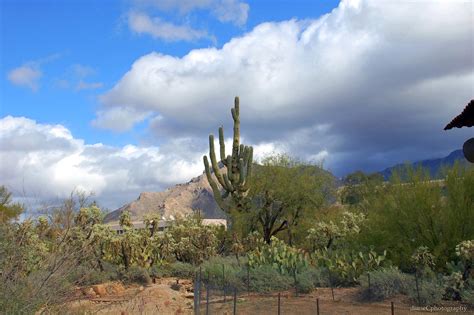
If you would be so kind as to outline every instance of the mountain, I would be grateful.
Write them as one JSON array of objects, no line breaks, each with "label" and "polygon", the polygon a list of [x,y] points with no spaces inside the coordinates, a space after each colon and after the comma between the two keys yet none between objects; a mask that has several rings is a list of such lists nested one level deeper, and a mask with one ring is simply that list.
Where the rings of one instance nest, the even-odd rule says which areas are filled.
[{"label": "mountain", "polygon": [[412,163],[398,164],[394,166],[387,168],[380,172],[383,176],[385,180],[389,179],[393,171],[403,171],[406,165],[411,166],[415,168],[422,167],[428,169],[432,178],[440,178],[440,172],[443,166],[452,166],[457,160],[461,163],[468,163],[465,158],[462,150],[457,150],[452,152],[446,157],[442,158],[423,160]]},{"label": "mountain", "polygon": [[132,221],[142,221],[146,214],[158,212],[161,216],[167,219],[181,215],[190,214],[199,211],[207,219],[221,219],[225,218],[224,212],[219,209],[213,197],[212,190],[204,173],[183,184],[178,184],[162,192],[142,192],[137,200],[131,202],[107,214],[104,220],[107,223],[118,221],[121,213],[124,211],[130,211]]}]

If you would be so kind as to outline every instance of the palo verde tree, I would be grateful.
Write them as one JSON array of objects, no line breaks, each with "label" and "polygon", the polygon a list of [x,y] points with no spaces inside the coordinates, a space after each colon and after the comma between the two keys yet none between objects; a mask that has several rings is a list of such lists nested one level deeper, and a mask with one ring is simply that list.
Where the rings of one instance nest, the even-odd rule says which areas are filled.
[{"label": "palo verde tree", "polygon": [[309,222],[314,219],[318,211],[326,204],[332,193],[332,177],[318,166],[299,161],[285,154],[267,156],[255,170],[249,195],[253,201],[253,205],[257,209],[250,214],[255,219],[249,221],[258,223],[257,229],[261,232],[265,242],[269,244],[272,238],[281,232],[286,231],[288,244],[292,245],[304,240]]},{"label": "palo verde tree", "polygon": [[[212,176],[209,161],[207,156],[203,157],[206,175],[209,183],[212,188],[214,197],[219,207],[225,212],[229,214],[235,210],[239,212],[248,210],[247,204],[248,200],[246,197],[249,189],[250,180],[252,172],[253,150],[252,146],[246,146],[240,143],[240,121],[239,98],[235,96],[234,106],[231,110],[232,116],[234,122],[233,133],[232,155],[226,155],[225,151],[224,134],[222,125],[219,129],[220,163],[216,157],[214,142],[214,137],[211,133],[209,136],[209,145],[210,149],[209,154],[212,170],[217,181],[217,183]],[[226,167],[226,172],[220,172],[219,163]]]}]

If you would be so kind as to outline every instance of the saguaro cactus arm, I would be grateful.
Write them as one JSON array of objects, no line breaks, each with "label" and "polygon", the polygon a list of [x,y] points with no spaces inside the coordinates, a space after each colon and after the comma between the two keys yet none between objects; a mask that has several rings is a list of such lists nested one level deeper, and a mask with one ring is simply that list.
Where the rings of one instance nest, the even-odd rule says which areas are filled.
[{"label": "saguaro cactus arm", "polygon": [[203,159],[205,167],[205,172],[209,183],[211,187],[213,192],[214,198],[219,207],[224,211],[227,211],[227,207],[221,195],[221,193],[219,189],[217,184],[212,177],[207,156],[204,156]]}]

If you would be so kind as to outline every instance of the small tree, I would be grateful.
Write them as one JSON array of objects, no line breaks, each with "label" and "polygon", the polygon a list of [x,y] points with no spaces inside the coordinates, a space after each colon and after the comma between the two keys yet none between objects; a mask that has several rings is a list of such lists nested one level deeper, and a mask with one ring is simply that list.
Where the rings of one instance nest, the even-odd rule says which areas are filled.
[{"label": "small tree", "polygon": [[19,215],[23,212],[23,206],[18,203],[13,203],[11,199],[12,194],[7,189],[5,186],[0,186],[0,223],[4,223],[14,219],[17,219]]},{"label": "small tree", "polygon": [[287,232],[288,243],[292,246],[295,241],[303,241],[307,229],[305,219],[314,218],[315,214],[326,202],[331,191],[331,177],[318,166],[298,161],[286,154],[270,155],[262,161],[262,165],[256,168],[249,195],[254,200],[253,205],[256,209],[251,214],[255,219],[266,243],[270,243],[272,237],[283,231]]}]

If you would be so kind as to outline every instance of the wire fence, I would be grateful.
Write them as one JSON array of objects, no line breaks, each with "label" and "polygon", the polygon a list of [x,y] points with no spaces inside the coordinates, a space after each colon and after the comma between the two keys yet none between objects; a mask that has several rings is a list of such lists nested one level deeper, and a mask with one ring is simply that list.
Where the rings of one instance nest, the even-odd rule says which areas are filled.
[{"label": "wire fence", "polygon": [[[300,293],[296,286],[279,292],[256,292],[252,291],[251,277],[247,276],[246,283],[235,286],[226,280],[225,270],[223,267],[222,279],[211,278],[200,271],[195,275],[194,284],[194,313],[199,315],[220,314],[260,314],[264,315],[269,314],[314,314],[318,315],[331,313],[337,315],[330,310],[336,306],[336,298],[333,288],[327,288],[329,295],[322,299],[313,295]],[[384,314],[405,314],[405,312],[397,312],[394,303],[392,302],[385,306]]]}]

